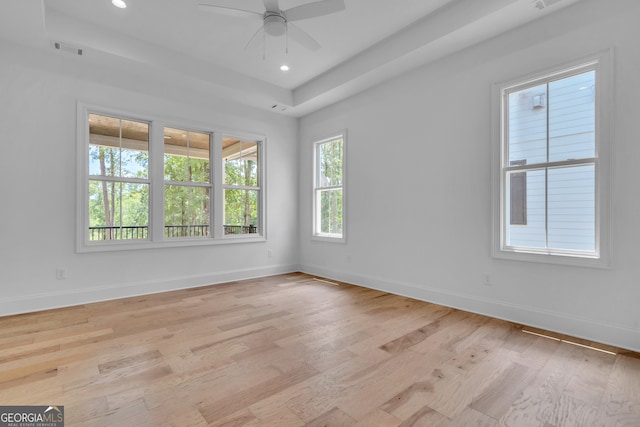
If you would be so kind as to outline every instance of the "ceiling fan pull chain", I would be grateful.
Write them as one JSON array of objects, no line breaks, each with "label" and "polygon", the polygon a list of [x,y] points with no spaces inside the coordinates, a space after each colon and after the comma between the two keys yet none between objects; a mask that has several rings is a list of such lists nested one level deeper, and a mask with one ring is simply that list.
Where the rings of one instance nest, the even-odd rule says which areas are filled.
[{"label": "ceiling fan pull chain", "polygon": [[285,28],[285,54],[289,55],[288,54],[288,44],[289,40],[288,33],[288,25],[286,25]]},{"label": "ceiling fan pull chain", "polygon": [[267,60],[266,59],[266,31],[263,30],[263,61]]}]

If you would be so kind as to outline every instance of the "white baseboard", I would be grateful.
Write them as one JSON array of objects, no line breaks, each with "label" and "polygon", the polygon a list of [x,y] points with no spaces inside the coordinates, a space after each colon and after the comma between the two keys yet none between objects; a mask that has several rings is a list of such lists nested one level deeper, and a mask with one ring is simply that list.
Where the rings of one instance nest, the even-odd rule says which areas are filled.
[{"label": "white baseboard", "polygon": [[459,309],[466,311],[546,330],[638,352],[640,352],[640,331],[621,326],[597,322],[589,319],[568,315],[561,313],[487,299],[460,293],[455,293],[413,284],[403,283],[337,271],[314,265],[304,265],[299,267],[302,272],[411,298]]},{"label": "white baseboard", "polygon": [[282,265],[239,270],[218,272],[205,275],[177,277],[165,280],[156,280],[96,287],[91,287],[86,289],[45,293],[4,298],[0,298],[0,316],[26,313],[117,299],[210,285],[223,283],[238,280],[243,280],[299,271],[299,265]]}]

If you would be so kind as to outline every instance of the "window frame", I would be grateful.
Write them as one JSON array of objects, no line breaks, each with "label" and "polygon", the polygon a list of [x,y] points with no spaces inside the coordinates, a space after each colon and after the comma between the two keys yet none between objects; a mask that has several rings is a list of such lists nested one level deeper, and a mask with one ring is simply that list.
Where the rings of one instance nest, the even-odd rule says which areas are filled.
[{"label": "window frame", "polygon": [[[264,208],[265,204],[264,193],[265,189],[264,180],[264,158],[265,154],[264,145],[264,140],[259,140],[245,137],[240,134],[231,132],[218,132],[218,140],[215,146],[220,148],[215,150],[220,153],[220,160],[218,164],[220,173],[220,177],[216,181],[220,183],[220,191],[215,194],[220,193],[220,202],[215,207],[217,216],[221,218],[220,228],[216,227],[216,234],[223,237],[228,240],[241,239],[245,239],[252,234],[231,234],[225,234],[224,225],[225,211],[225,190],[235,190],[258,191],[257,201],[258,217],[257,234],[263,234],[265,225]],[[257,146],[258,164],[257,177],[257,186],[237,185],[225,183],[225,169],[224,160],[222,156],[222,141],[224,137],[230,137],[244,141],[256,142]]]},{"label": "window frame", "polygon": [[[611,51],[607,50],[587,57],[506,82],[493,84],[492,157],[492,256],[497,259],[501,259],[598,268],[610,268],[610,152],[613,138],[611,124],[611,109],[613,94],[611,81],[613,64]],[[595,153],[592,159],[595,171],[595,250],[591,252],[551,249],[538,249],[506,245],[507,213],[508,206],[506,194],[509,188],[507,181],[507,171],[529,170],[529,166],[505,166],[508,159],[507,116],[505,99],[511,91],[568,77],[592,70],[596,72],[594,92],[595,98]],[[543,163],[536,166],[576,166],[585,162],[569,160]]]},{"label": "window frame", "polygon": [[[207,131],[197,130],[183,126],[172,126],[164,123],[162,127],[163,136],[162,165],[162,194],[163,200],[161,213],[163,220],[163,228],[167,228],[166,219],[166,208],[164,196],[167,186],[181,187],[188,189],[201,188],[208,189],[210,193],[209,198],[210,207],[212,206],[214,189],[213,174],[214,147],[213,149],[214,131]],[[210,170],[208,182],[196,181],[183,181],[167,180],[165,176],[165,168],[166,164],[164,158],[167,154],[166,148],[165,133],[167,129],[177,130],[189,133],[197,133],[209,136],[209,159]],[[166,230],[162,229],[162,236],[154,233],[154,238],[169,241],[179,241],[191,239],[206,239],[214,236],[213,225],[214,218],[213,209],[209,209],[208,222],[209,234],[206,236],[189,236],[167,237],[164,234]],[[191,140],[188,136],[187,141]],[[154,162],[154,165],[160,165]],[[187,145],[187,149],[191,148]],[[188,228],[192,227],[189,224]]]},{"label": "window frame", "polygon": [[[338,132],[331,133],[327,136],[312,139],[312,158],[313,163],[312,172],[312,188],[312,240],[324,242],[341,243],[346,243],[347,215],[347,199],[346,195],[347,175],[347,131],[345,129]],[[342,184],[338,186],[322,187],[318,186],[319,156],[319,148],[322,144],[337,140],[342,139]],[[320,192],[329,189],[342,189],[342,231],[341,235],[327,233],[323,233],[319,230],[320,218],[318,198],[320,197]]]},{"label": "window frame", "polygon": [[[100,175],[91,175],[89,169],[89,162],[87,162],[87,183],[86,192],[88,197],[89,182],[94,181],[110,183],[127,184],[142,184],[147,185],[148,197],[151,198],[151,176],[149,170],[149,165],[147,165],[147,178],[128,177],[123,175],[121,170],[120,176]],[[128,121],[147,124],[147,152],[149,152],[151,133],[151,123],[145,119],[133,118],[129,116],[119,116],[104,113],[99,115],[120,121],[119,137],[121,143],[123,136],[122,121]],[[152,228],[147,223],[147,239],[125,239],[103,240],[108,244],[113,244],[117,242],[144,241],[148,241],[150,238],[149,232]],[[90,148],[89,139],[87,139],[85,160],[88,159]],[[90,224],[88,214],[88,206],[84,206],[87,210],[87,227],[85,231],[88,231]],[[86,117],[87,122],[91,114],[96,114],[92,111],[88,111]],[[147,215],[150,219],[150,203],[147,207]],[[120,203],[122,199],[122,194],[120,194]],[[120,163],[119,168],[122,168],[122,163]],[[119,227],[128,227],[121,225]],[[89,235],[87,239],[89,242]]]},{"label": "window frame", "polygon": [[[260,134],[182,120],[168,119],[161,117],[77,101],[77,108],[76,211],[76,253],[159,248],[203,246],[223,244],[262,242],[266,241],[266,183],[265,179],[266,151],[266,136]],[[134,240],[90,241],[88,232],[89,222],[88,190],[89,176],[89,129],[88,120],[89,114],[103,115],[120,119],[144,122],[149,123],[149,163],[148,167],[149,195],[149,212],[148,239]],[[209,236],[203,237],[164,238],[164,131],[167,127],[209,134],[210,138],[211,189],[210,230]],[[223,178],[222,139],[224,135],[229,135],[258,143],[259,156],[258,163],[258,179],[261,184],[258,199],[258,218],[259,225],[257,233],[230,235],[225,235],[222,212],[223,194]],[[200,187],[198,183],[185,183]]]}]

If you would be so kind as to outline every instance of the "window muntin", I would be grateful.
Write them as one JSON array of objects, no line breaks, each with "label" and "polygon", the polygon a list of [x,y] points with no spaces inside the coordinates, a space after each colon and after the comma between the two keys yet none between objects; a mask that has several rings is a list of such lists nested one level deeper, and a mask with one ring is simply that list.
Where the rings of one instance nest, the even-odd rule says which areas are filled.
[{"label": "window muntin", "polygon": [[149,215],[149,176],[148,169],[149,147],[149,123],[96,114],[88,114],[89,132],[88,166],[89,172],[87,205],[89,226],[88,241],[141,240],[148,239]]},{"label": "window muntin", "polygon": [[314,143],[314,222],[313,233],[314,237],[342,240],[344,239],[344,173],[345,169],[344,154],[345,137],[343,133]]},{"label": "window muntin", "polygon": [[209,237],[211,233],[211,167],[211,134],[168,127],[164,127],[164,234],[165,238],[182,238]]},{"label": "window muntin", "polygon": [[259,232],[260,224],[260,172],[259,168],[260,162],[260,143],[256,141],[250,141],[232,137],[222,137],[222,155],[224,170],[224,235],[254,234]]},{"label": "window muntin", "polygon": [[[503,88],[501,191],[502,198],[501,251],[599,258],[599,222],[597,201],[598,141],[596,93],[597,81],[597,62],[522,84]],[[514,213],[523,217],[511,218]]]}]

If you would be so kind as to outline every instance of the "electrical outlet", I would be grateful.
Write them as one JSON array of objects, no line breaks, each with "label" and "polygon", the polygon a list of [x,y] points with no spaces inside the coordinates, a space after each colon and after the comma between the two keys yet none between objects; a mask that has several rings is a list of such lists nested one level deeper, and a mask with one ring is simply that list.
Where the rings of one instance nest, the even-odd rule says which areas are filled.
[{"label": "electrical outlet", "polygon": [[57,268],[56,271],[56,279],[59,280],[63,280],[67,278],[67,273],[66,269],[62,268]]},{"label": "electrical outlet", "polygon": [[267,250],[267,254],[269,258],[272,258],[274,256],[273,249],[270,248]]},{"label": "electrical outlet", "polygon": [[491,273],[483,273],[483,284],[486,286],[490,286],[493,284],[492,281]]}]

